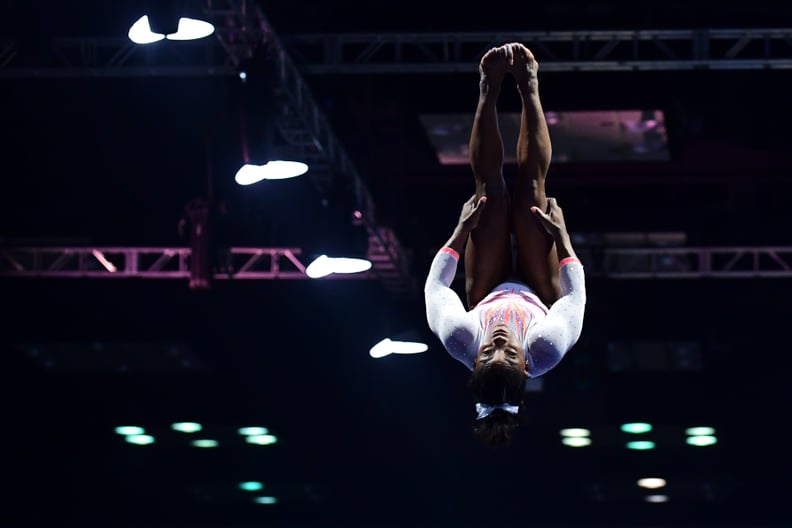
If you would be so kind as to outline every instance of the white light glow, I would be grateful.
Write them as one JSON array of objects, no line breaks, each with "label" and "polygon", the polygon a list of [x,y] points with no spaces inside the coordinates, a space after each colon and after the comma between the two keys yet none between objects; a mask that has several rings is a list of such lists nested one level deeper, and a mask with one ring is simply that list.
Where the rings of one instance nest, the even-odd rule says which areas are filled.
[{"label": "white light glow", "polygon": [[139,445],[148,445],[154,443],[154,438],[149,435],[140,434],[136,435],[130,435],[125,438],[127,442],[132,444]]},{"label": "white light glow", "polygon": [[371,348],[369,353],[372,358],[381,358],[391,354],[412,354],[424,352],[428,350],[428,345],[424,343],[403,341],[394,341],[388,338],[385,338]]},{"label": "white light glow", "polygon": [[652,425],[647,423],[639,422],[633,423],[626,423],[621,426],[621,430],[624,432],[634,434],[639,434],[646,433],[652,431]]},{"label": "white light glow", "polygon": [[274,435],[264,434],[259,435],[253,435],[247,436],[246,441],[248,443],[258,445],[271,445],[276,443],[277,439]]},{"label": "white light glow", "polygon": [[120,426],[115,428],[115,432],[120,435],[127,436],[137,435],[141,435],[145,433],[144,428],[137,426]]},{"label": "white light glow", "polygon": [[711,427],[705,426],[699,426],[695,427],[691,427],[686,429],[686,434],[690,436],[710,436],[715,434],[715,429]]},{"label": "white light glow", "polygon": [[216,440],[210,439],[196,439],[191,442],[192,447],[205,448],[213,448],[218,446],[220,444]]},{"label": "white light glow", "polygon": [[665,479],[650,477],[642,478],[637,481],[637,485],[644,488],[651,489],[656,489],[664,487],[666,483]]},{"label": "white light glow", "polygon": [[656,495],[649,495],[645,497],[645,501],[651,503],[663,503],[668,502],[669,498],[667,495],[663,495],[660,494]]},{"label": "white light glow", "polygon": [[320,255],[306,267],[305,274],[311,278],[321,278],[333,274],[350,274],[368,271],[372,266],[371,262],[365,259],[341,257],[329,257],[326,255]]},{"label": "white light glow", "polygon": [[587,437],[591,435],[590,430],[583,428],[566,428],[560,430],[561,436],[568,437]]},{"label": "white light glow", "polygon": [[717,443],[717,438],[714,436],[705,436],[691,436],[686,439],[686,443],[689,445],[696,446],[700,447],[713,445]]},{"label": "white light glow", "polygon": [[650,450],[655,448],[656,444],[652,441],[631,441],[626,444],[626,448],[633,450]]},{"label": "white light glow", "polygon": [[325,255],[321,255],[307,266],[305,272],[308,277],[313,278],[320,278],[329,275],[333,272],[332,267],[331,259]]},{"label": "white light glow", "polygon": [[340,257],[331,257],[332,267],[332,272],[338,274],[352,274],[367,271],[372,267],[371,262],[365,259]]},{"label": "white light glow", "polygon": [[154,43],[162,40],[166,37],[164,34],[154,33],[152,32],[148,16],[143,16],[130,27],[128,32],[128,36],[131,41],[139,45]]},{"label": "white light glow", "polygon": [[251,427],[243,427],[238,430],[238,434],[245,436],[261,435],[265,435],[269,433],[268,429],[264,427],[253,426]]},{"label": "white light glow", "polygon": [[180,422],[178,423],[174,423],[170,426],[173,430],[182,432],[187,433],[193,433],[198,432],[202,430],[201,424],[192,422]]},{"label": "white light glow", "polygon": [[214,27],[210,22],[183,17],[182,16],[179,20],[176,33],[167,35],[166,39],[177,41],[195,40],[204,38],[214,33]]},{"label": "white light glow", "polygon": [[586,437],[562,437],[562,444],[571,447],[583,447],[591,445],[591,439]]},{"label": "white light glow", "polygon": [[275,180],[293,178],[305,174],[308,170],[308,166],[304,163],[293,161],[273,160],[263,165],[245,164],[238,170],[235,176],[235,181],[240,185],[250,185],[263,180]]}]

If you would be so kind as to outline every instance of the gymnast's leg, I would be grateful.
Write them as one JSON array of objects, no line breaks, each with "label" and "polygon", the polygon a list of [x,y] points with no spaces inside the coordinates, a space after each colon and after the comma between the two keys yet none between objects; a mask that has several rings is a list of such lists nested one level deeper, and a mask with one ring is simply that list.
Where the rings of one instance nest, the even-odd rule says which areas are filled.
[{"label": "gymnast's leg", "polygon": [[515,78],[522,102],[521,123],[517,146],[518,177],[512,199],[512,217],[517,249],[517,274],[549,307],[560,295],[558,274],[559,262],[553,239],[530,209],[533,205],[547,212],[547,198],[545,194],[545,182],[551,159],[551,141],[538,90],[537,63],[529,49],[518,43],[511,43],[514,60],[512,72]]},{"label": "gymnast's leg", "polygon": [[481,214],[477,227],[470,234],[465,251],[466,295],[469,308],[475,306],[499,283],[507,279],[511,270],[511,258],[509,212],[509,197],[503,177],[503,144],[498,122],[496,103],[501,89],[502,82],[511,65],[510,49],[502,46],[488,51],[480,61],[480,92],[469,143],[470,162],[475,181],[477,201],[482,195],[487,195],[487,203]]}]

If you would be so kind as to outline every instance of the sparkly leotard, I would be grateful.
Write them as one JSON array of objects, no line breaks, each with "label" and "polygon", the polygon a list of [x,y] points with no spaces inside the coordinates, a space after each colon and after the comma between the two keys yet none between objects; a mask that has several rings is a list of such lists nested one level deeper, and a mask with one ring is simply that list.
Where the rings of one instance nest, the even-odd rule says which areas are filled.
[{"label": "sparkly leotard", "polygon": [[456,274],[459,256],[451,248],[442,248],[434,258],[424,288],[427,320],[432,331],[440,340],[450,355],[472,370],[482,339],[493,324],[506,323],[519,337],[523,343],[529,375],[537,378],[557,365],[569,349],[577,342],[581,333],[586,298],[583,265],[575,258],[562,260],[559,275],[562,296],[548,309],[526,285],[516,282],[507,282],[500,284],[470,311],[466,310],[460,298],[450,287]]}]

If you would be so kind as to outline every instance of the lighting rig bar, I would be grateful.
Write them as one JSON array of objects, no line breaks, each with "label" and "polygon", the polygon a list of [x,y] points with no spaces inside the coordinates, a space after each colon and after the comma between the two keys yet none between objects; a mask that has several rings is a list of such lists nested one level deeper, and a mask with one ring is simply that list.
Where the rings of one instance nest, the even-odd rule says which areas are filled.
[{"label": "lighting rig bar", "polygon": [[[589,276],[619,279],[750,278],[792,278],[792,247],[740,247],[634,248],[606,248],[595,252],[590,247],[578,251]],[[0,276],[8,277],[189,279],[191,248],[179,247],[61,247],[24,247],[0,249]],[[214,275],[219,279],[282,280],[307,278],[300,248],[235,247],[230,249],[234,270],[232,274],[223,273]],[[381,263],[381,273],[367,273],[331,276],[346,279],[398,279],[398,275],[387,275],[387,266]]]},{"label": "lighting rig bar", "polygon": [[[191,249],[183,247],[22,247],[0,249],[0,276],[48,278],[121,278],[179,279],[189,279]],[[305,273],[306,266],[301,259],[301,248],[234,247],[230,249],[233,273],[215,273],[214,279],[253,280],[284,280],[309,278]],[[332,275],[331,278],[359,279],[377,278],[369,273],[344,275]]]},{"label": "lighting rig bar", "polygon": [[[543,71],[590,71],[787,69],[792,67],[792,28],[742,29],[567,31],[502,33],[477,32],[473,33],[308,34],[291,35],[282,41],[303,74],[348,74],[439,73],[469,72],[488,48],[510,41],[524,42],[535,53]],[[29,55],[28,50],[12,39],[0,39],[0,78],[112,77],[237,75],[237,65],[262,44],[257,38],[270,28],[255,25],[258,9],[241,0],[207,0],[206,13],[216,25],[216,37],[193,43],[181,43],[178,52],[167,44],[145,47],[134,45],[125,37],[91,37],[57,38],[52,41],[53,56],[44,58]]]},{"label": "lighting rig bar", "polygon": [[330,34],[292,35],[285,41],[304,74],[375,74],[476,72],[475,66],[485,51],[504,42],[521,41],[534,52],[543,72],[594,71],[682,70],[718,69],[736,70],[747,69],[792,69],[792,28],[774,29],[743,29],[564,31],[502,33],[450,33]]}]

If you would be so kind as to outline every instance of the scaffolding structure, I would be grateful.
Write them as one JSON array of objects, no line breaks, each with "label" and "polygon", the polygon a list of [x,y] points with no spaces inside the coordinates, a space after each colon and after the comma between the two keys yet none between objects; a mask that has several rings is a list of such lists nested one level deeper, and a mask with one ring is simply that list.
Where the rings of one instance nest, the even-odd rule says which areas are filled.
[{"label": "scaffolding structure", "polygon": [[[736,246],[721,247],[583,248],[579,252],[588,276],[616,279],[682,279],[705,278],[728,279],[753,278],[792,278],[792,247],[768,247]],[[184,247],[121,247],[55,246],[49,247],[21,247],[0,249],[0,277],[35,278],[71,278],[110,279],[133,278],[156,279],[189,279],[191,249]],[[214,279],[245,280],[285,280],[308,279],[301,248],[245,247],[230,248],[233,273],[215,273]],[[332,279],[368,280],[383,279],[382,273],[365,272],[360,274],[330,275]]]}]

